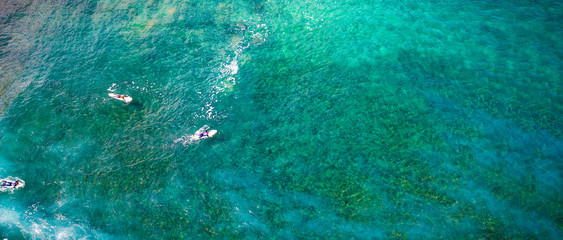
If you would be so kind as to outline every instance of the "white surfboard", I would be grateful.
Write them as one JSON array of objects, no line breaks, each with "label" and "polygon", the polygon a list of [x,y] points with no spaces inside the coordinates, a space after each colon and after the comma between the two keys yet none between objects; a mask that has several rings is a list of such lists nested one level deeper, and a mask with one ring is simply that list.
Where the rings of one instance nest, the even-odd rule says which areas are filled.
[{"label": "white surfboard", "polygon": [[[207,126],[205,126],[201,128],[192,135],[192,140],[199,140],[213,137],[218,131],[216,130],[208,130],[210,128]],[[207,130],[207,133],[206,131]]]},{"label": "white surfboard", "polygon": [[130,103],[133,100],[132,97],[125,95],[110,93],[108,93],[109,96],[117,100],[118,100],[122,101],[126,103]]},{"label": "white surfboard", "polygon": [[13,191],[13,190],[23,188],[25,185],[25,181],[16,177],[7,177],[9,178],[0,179],[0,192]]}]

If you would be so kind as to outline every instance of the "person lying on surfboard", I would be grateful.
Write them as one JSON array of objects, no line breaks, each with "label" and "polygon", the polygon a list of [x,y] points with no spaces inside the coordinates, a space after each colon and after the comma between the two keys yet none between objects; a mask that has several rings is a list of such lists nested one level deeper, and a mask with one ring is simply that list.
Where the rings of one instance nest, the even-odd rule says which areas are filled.
[{"label": "person lying on surfboard", "polygon": [[211,138],[219,131],[215,130],[208,130],[210,129],[209,126],[205,125],[201,128],[196,131],[191,137],[192,140],[199,140],[209,138]]},{"label": "person lying on surfboard", "polygon": [[115,99],[122,101],[126,103],[128,103],[132,101],[132,98],[130,96],[126,95],[110,93],[107,94],[112,98]]},{"label": "person lying on surfboard", "polygon": [[19,181],[16,181],[13,183],[9,181],[3,181],[1,185],[2,186],[13,186],[13,188],[16,188],[19,183]]},{"label": "person lying on surfboard", "polygon": [[204,130],[204,133],[200,133],[199,136],[201,138],[205,136],[209,137],[208,132],[207,130]]}]

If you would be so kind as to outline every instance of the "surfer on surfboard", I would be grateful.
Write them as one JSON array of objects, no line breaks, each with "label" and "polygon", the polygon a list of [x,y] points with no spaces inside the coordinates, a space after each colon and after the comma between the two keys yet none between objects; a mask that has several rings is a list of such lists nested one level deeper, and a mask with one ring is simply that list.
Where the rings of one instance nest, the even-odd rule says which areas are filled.
[{"label": "surfer on surfboard", "polygon": [[199,138],[205,137],[203,136],[209,137],[209,134],[207,130],[204,130],[204,132],[199,134]]},{"label": "surfer on surfboard", "polygon": [[25,182],[23,180],[16,177],[7,177],[9,178],[0,179],[0,192],[4,192],[8,191],[12,192],[17,189],[23,188],[25,186]]},{"label": "surfer on surfboard", "polygon": [[205,125],[197,131],[192,135],[192,140],[198,140],[202,139],[209,138],[213,137],[217,132],[217,130],[209,130],[210,127],[206,125]]},{"label": "surfer on surfboard", "polygon": [[128,103],[132,101],[132,97],[128,96],[129,95],[116,94],[112,93],[108,93],[109,96],[115,99],[122,101],[126,103]]},{"label": "surfer on surfboard", "polygon": [[14,182],[4,180],[1,184],[1,186],[13,186],[13,188],[15,188],[19,185],[19,181],[15,180],[17,181]]}]

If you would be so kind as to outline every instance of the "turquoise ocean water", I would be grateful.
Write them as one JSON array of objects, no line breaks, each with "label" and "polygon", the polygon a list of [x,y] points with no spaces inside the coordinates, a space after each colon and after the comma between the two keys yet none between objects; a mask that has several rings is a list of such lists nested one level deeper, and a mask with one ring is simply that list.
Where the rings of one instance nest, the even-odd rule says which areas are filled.
[{"label": "turquoise ocean water", "polygon": [[[563,94],[563,5],[560,1],[412,0],[263,1],[179,0],[116,1],[110,0],[0,0],[0,178],[17,177],[25,180],[25,188],[10,192],[0,192],[0,238],[16,239],[563,239]],[[197,141],[185,140],[204,124],[220,131],[214,138]],[[108,98],[108,91],[133,96],[134,102],[127,104]]]}]

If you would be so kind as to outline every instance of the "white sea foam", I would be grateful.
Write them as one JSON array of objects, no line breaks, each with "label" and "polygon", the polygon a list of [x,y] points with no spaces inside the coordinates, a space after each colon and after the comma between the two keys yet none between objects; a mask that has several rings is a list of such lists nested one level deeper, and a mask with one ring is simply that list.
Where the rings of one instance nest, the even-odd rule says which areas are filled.
[{"label": "white sea foam", "polygon": [[[268,35],[266,24],[256,24],[256,30],[249,30],[250,35],[248,36],[233,42],[229,47],[232,52],[231,56],[228,56],[226,61],[220,64],[212,76],[210,76],[209,80],[213,87],[211,95],[207,95],[201,92],[197,93],[206,100],[200,110],[200,111],[204,113],[207,120],[213,119],[219,117],[227,117],[225,116],[218,116],[214,104],[218,102],[221,94],[233,91],[234,86],[237,84],[237,80],[236,75],[240,68],[240,61],[239,60],[245,49],[251,46],[251,44],[258,45],[263,43]],[[181,143],[185,146],[190,145],[194,142],[191,138],[192,134],[186,134],[174,140],[173,143]]]},{"label": "white sea foam", "polygon": [[[32,239],[92,239],[103,239],[112,238],[108,234],[99,232],[90,228],[86,225],[74,221],[70,218],[61,213],[53,213],[54,217],[49,217],[44,213],[49,210],[44,209],[37,204],[34,204],[26,208],[21,206],[11,200],[6,199],[0,202],[0,224],[15,232],[20,232]],[[9,232],[4,234],[11,234]]]},{"label": "white sea foam", "polygon": [[110,92],[115,92],[115,91],[114,87],[118,85],[116,83],[112,83],[112,84],[107,90]]},{"label": "white sea foam", "polygon": [[259,45],[265,42],[269,34],[266,24],[260,23],[256,24],[250,24],[251,28],[248,30],[248,34],[240,39],[235,39],[229,47],[231,54],[227,57],[226,61],[220,64],[217,68],[214,75],[210,76],[210,81],[213,85],[214,93],[206,105],[205,111],[208,119],[214,117],[214,113],[212,104],[218,101],[217,97],[222,93],[231,92],[237,83],[237,79],[236,75],[240,68],[240,59],[243,54],[244,50],[253,45]]}]

